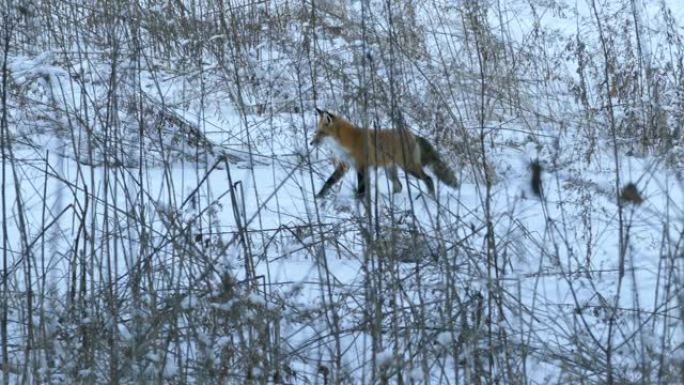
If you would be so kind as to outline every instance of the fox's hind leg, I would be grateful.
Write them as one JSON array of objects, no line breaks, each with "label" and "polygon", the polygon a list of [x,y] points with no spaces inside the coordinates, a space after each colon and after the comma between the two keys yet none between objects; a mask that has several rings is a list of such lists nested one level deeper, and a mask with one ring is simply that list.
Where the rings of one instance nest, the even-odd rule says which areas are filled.
[{"label": "fox's hind leg", "polygon": [[401,192],[402,188],[402,184],[400,182],[398,175],[397,167],[394,165],[387,167],[386,170],[388,176],[392,183],[393,187],[393,193],[397,193]]},{"label": "fox's hind leg", "polygon": [[435,192],[434,187],[434,183],[431,177],[425,173],[423,169],[420,167],[416,167],[415,169],[411,169],[407,168],[406,171],[411,175],[423,181],[427,186],[429,193],[434,196]]}]

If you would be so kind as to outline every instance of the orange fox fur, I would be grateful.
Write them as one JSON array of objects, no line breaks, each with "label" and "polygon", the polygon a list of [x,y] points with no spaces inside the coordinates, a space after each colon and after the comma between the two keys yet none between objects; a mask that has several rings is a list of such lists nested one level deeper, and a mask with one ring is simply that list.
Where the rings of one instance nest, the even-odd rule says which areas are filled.
[{"label": "orange fox fur", "polygon": [[434,184],[432,178],[423,171],[423,166],[430,166],[438,178],[450,186],[457,186],[457,180],[453,172],[441,159],[435,149],[426,139],[411,133],[405,129],[389,129],[375,130],[357,127],[346,120],[327,111],[316,109],[319,116],[318,127],[310,144],[318,145],[324,140],[331,142],[333,150],[337,152],[340,160],[334,172],[328,179],[317,195],[322,197],[345,174],[351,165],[356,169],[358,181],[357,194],[363,196],[368,179],[367,167],[384,167],[393,185],[393,193],[402,191],[402,186],[397,174],[397,166],[401,167],[407,173],[423,181],[426,185],[430,193],[434,195]]}]

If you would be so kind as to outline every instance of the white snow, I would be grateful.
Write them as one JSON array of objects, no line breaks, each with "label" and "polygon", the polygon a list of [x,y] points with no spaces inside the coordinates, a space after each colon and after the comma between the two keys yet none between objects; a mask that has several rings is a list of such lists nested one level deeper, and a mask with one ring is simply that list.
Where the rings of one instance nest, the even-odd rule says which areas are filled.
[{"label": "white snow", "polygon": [[[29,100],[12,99],[9,128],[19,172],[15,182],[10,162],[6,162],[5,209],[8,213],[8,274],[19,299],[29,285],[25,255],[30,255],[31,286],[46,313],[31,319],[54,345],[55,356],[76,368],[80,327],[101,331],[115,325],[122,345],[139,344],[150,367],[138,363],[150,375],[172,380],[181,375],[178,360],[201,360],[201,346],[209,347],[215,364],[222,363],[224,349],[242,360],[232,344],[244,337],[233,328],[253,326],[252,333],[267,333],[303,383],[312,381],[321,362],[334,362],[338,342],[352,384],[368,373],[371,349],[368,317],[377,310],[366,300],[377,293],[383,309],[379,316],[386,348],[374,357],[380,367],[400,362],[408,378],[418,383],[440,383],[441,367],[458,367],[455,375],[463,375],[462,357],[451,357],[455,336],[474,336],[468,349],[488,349],[487,329],[505,330],[509,350],[524,347],[529,383],[563,383],[567,362],[584,362],[613,336],[615,369],[628,378],[638,378],[643,361],[662,356],[684,361],[681,311],[681,246],[684,223],[684,186],[680,160],[667,160],[654,148],[640,152],[638,138],[617,138],[619,171],[615,167],[612,138],[597,135],[590,144],[587,132],[607,119],[600,95],[589,94],[587,112],[568,90],[580,81],[576,57],[580,40],[590,56],[599,53],[592,9],[584,2],[550,2],[531,11],[526,3],[513,2],[500,14],[488,13],[489,27],[535,55],[552,55],[554,80],[520,70],[532,80],[519,90],[523,113],[491,112],[484,147],[492,173],[491,210],[498,271],[487,255],[487,216],[481,163],[470,164],[453,139],[431,134],[433,122],[423,123],[417,116],[404,116],[415,133],[428,136],[459,177],[461,184],[456,190],[440,183],[435,199],[421,193],[422,183],[401,173],[403,192],[394,195],[385,172],[371,172],[372,200],[378,204],[369,209],[354,197],[356,176],[349,172],[324,200],[313,197],[334,168],[330,151],[308,148],[317,118],[312,100],[304,101],[305,112],[277,108],[299,101],[295,85],[305,62],[282,64],[291,52],[261,43],[249,57],[273,64],[239,69],[268,72],[274,82],[244,96],[250,106],[264,103],[275,112],[259,114],[236,107],[218,63],[207,63],[203,77],[160,69],[142,71],[139,96],[202,128],[217,151],[200,155],[198,160],[177,154],[196,152],[187,136],[176,137],[165,126],[142,139],[138,136],[135,109],[120,108],[112,125],[106,125],[109,63],[92,61],[66,64],[58,50],[11,56],[8,68],[14,85],[28,89]],[[475,115],[476,97],[449,96],[447,74],[459,71],[461,15],[446,0],[417,5],[417,20],[428,29],[423,49],[432,53],[451,51],[453,63],[429,63],[445,70],[401,80],[422,90],[401,89],[400,103],[433,105],[436,99],[464,128],[450,134],[462,141],[464,132],[476,141],[481,129]],[[314,45],[326,66],[342,67],[351,84],[323,83],[316,103],[354,121],[389,122],[389,112],[381,105],[378,119],[360,114],[355,52],[342,37],[330,37]],[[661,4],[637,1],[643,41],[641,58],[617,58],[617,62],[658,62],[667,50]],[[82,288],[104,313],[117,308],[118,315],[103,323],[99,311],[63,318],[78,301]],[[645,199],[641,205],[624,204],[619,228],[617,189],[634,181]],[[530,185],[530,161],[539,158],[543,166],[544,201],[535,195]],[[24,309],[11,315],[12,344],[21,345],[26,337]],[[155,344],[135,339],[154,331],[157,345],[174,333],[182,333],[167,352],[144,350]],[[630,21],[631,10],[599,1],[604,12]],[[379,67],[373,76],[387,77],[387,68],[379,64],[383,53],[374,46],[365,48]],[[665,1],[677,23],[684,19],[684,7],[673,1]],[[463,77],[458,92],[471,93],[478,85],[468,76]],[[303,36],[308,28],[304,23],[286,27],[293,36]],[[414,262],[379,260],[390,250]],[[615,108],[616,119],[622,123],[635,107]],[[20,214],[26,222],[30,254],[20,234]],[[80,378],[92,378],[101,367],[76,371]],[[396,314],[401,323],[397,342],[390,327]],[[120,157],[133,162],[124,167],[107,165]],[[194,316],[217,323],[214,328],[193,322]],[[351,14],[361,12],[360,1],[345,6]],[[208,42],[227,40],[223,32],[207,36]],[[349,155],[333,145],[333,155],[349,161]],[[395,357],[392,342],[409,346]],[[677,83],[663,68],[663,84]],[[678,112],[679,105],[663,105],[670,115]],[[271,376],[264,368],[255,367],[253,375]],[[596,68],[585,68],[586,76],[599,76]],[[652,98],[645,93],[640,101],[649,106]],[[226,163],[218,162],[221,151],[229,155]],[[426,369],[417,357],[432,360]],[[626,243],[623,266],[619,247]],[[533,39],[547,46],[524,45]],[[560,90],[552,98],[541,91]],[[18,190],[24,211],[18,214]],[[231,275],[231,282],[221,281],[221,274]],[[152,117],[145,127],[158,127]],[[373,28],[389,28],[385,20]],[[110,289],[118,302],[109,302]],[[186,50],[195,42],[183,41]]]}]

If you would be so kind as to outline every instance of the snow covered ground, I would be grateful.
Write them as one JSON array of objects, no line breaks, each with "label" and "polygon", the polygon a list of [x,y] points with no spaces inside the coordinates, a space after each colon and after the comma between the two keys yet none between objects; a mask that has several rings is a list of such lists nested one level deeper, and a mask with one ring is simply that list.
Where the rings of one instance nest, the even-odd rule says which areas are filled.
[{"label": "snow covered ground", "polygon": [[[452,137],[429,136],[462,182],[458,189],[439,184],[436,198],[421,193],[419,181],[400,173],[405,190],[393,195],[384,171],[372,172],[371,206],[353,197],[357,177],[351,171],[325,199],[313,198],[333,169],[329,151],[307,147],[317,120],[312,99],[295,112],[256,113],[234,104],[235,94],[209,86],[218,82],[211,64],[202,75],[177,76],[161,71],[143,71],[117,85],[124,96],[113,102],[107,61],[62,62],[58,51],[32,55],[10,55],[8,69],[12,90],[6,112],[12,147],[3,161],[3,297],[7,308],[12,381],[41,378],[44,382],[109,380],[116,369],[125,383],[133,378],[178,383],[240,383],[254,379],[269,383],[336,383],[482,383],[483,378],[530,383],[678,383],[684,355],[681,302],[684,185],[680,165],[657,151],[636,151],[636,139],[596,135],[590,143],[582,113],[563,122],[563,112],[579,108],[568,91],[549,102],[532,87],[520,93],[541,117],[498,109],[479,124],[472,100],[447,102],[448,118],[468,109]],[[537,25],[516,14],[514,5],[495,20],[506,20],[511,41],[523,41],[535,33],[592,35],[590,5],[538,8]],[[322,87],[319,103],[360,123],[359,106],[344,108],[349,99]],[[555,69],[561,74],[546,91],[580,79],[579,65],[570,57]],[[541,160],[543,199],[532,192],[530,163]],[[640,205],[618,200],[622,187],[634,182],[644,200]],[[657,7],[641,2],[644,29],[659,27]],[[434,33],[424,48],[432,53],[454,43],[451,35]],[[660,35],[643,41],[644,58],[662,52]],[[333,52],[346,42],[321,35],[319,49]],[[405,117],[412,129],[428,137],[430,131],[411,115]],[[434,14],[437,4],[418,8],[418,21]],[[488,192],[482,164],[482,148],[492,186]],[[684,8],[668,2],[675,20]],[[629,116],[630,110],[615,108],[617,120]],[[251,368],[248,374],[230,371],[241,364]],[[387,110],[373,120],[389,124]],[[606,116],[595,110],[594,125]],[[590,103],[603,101],[598,95],[589,95]],[[478,87],[469,77],[463,87]],[[459,14],[446,14],[443,24]],[[412,79],[419,87],[430,82]]]}]

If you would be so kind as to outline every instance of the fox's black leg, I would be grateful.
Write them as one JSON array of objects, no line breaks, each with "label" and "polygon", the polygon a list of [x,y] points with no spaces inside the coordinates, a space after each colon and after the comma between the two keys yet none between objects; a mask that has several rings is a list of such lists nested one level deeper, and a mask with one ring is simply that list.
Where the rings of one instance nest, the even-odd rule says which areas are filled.
[{"label": "fox's black leg", "polygon": [[334,172],[327,180],[317,195],[319,198],[324,196],[332,186],[340,180],[344,175],[347,172],[348,168],[344,163],[339,163]]},{"label": "fox's black leg", "polygon": [[365,168],[358,168],[357,171],[357,197],[363,197],[365,193],[366,189],[368,176]]},{"label": "fox's black leg", "polygon": [[424,173],[423,174],[423,180],[426,184],[428,188],[429,193],[434,196],[435,194],[434,182],[433,181],[431,177]]},{"label": "fox's black leg", "polygon": [[435,192],[434,187],[434,183],[431,177],[425,173],[421,168],[419,171],[409,170],[407,170],[411,175],[423,181],[427,186],[429,193],[434,196]]}]

